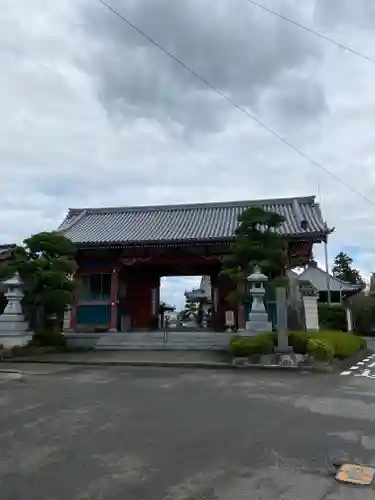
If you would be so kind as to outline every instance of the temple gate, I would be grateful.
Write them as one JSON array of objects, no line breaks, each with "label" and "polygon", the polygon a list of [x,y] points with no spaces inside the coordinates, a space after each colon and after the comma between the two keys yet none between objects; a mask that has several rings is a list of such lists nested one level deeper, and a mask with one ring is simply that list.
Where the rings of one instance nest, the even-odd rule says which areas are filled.
[{"label": "temple gate", "polygon": [[[225,311],[234,308],[226,301],[232,285],[219,277],[223,255],[227,254],[241,213],[251,206],[260,206],[265,210],[278,213],[286,218],[279,231],[288,243],[287,261],[292,264],[294,259],[307,258],[311,255],[313,244],[325,241],[330,232],[313,197],[251,201],[143,207],[84,209],[71,209],[59,229],[76,244],[78,249],[76,257],[78,265],[77,277],[81,282],[71,316],[71,327],[73,331],[89,332],[154,331],[159,327],[158,312],[160,301],[160,280],[162,276],[185,275],[209,275],[211,282],[213,321],[213,330],[225,331]],[[241,304],[235,312],[236,321],[239,327],[244,327],[246,305]]]}]

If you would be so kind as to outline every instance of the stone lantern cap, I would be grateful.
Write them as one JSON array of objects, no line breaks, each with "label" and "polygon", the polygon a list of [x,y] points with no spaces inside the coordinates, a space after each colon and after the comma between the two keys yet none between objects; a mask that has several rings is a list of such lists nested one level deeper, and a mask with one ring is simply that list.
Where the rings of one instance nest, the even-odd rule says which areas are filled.
[{"label": "stone lantern cap", "polygon": [[10,278],[3,282],[3,285],[5,285],[9,287],[20,287],[24,284],[21,278],[20,277],[18,272]]},{"label": "stone lantern cap", "polygon": [[250,275],[248,276],[247,280],[251,283],[261,283],[266,282],[268,281],[268,277],[262,273],[260,268],[257,264],[254,268],[254,272]]}]

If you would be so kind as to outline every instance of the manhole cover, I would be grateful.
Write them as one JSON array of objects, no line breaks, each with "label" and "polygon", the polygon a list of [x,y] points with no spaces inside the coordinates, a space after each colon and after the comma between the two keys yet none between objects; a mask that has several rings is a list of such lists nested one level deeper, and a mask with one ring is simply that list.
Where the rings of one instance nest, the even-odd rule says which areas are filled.
[{"label": "manhole cover", "polygon": [[371,484],[374,478],[375,472],[375,468],[351,464],[343,464],[340,468],[336,475],[336,479],[341,482],[354,484],[367,485]]}]

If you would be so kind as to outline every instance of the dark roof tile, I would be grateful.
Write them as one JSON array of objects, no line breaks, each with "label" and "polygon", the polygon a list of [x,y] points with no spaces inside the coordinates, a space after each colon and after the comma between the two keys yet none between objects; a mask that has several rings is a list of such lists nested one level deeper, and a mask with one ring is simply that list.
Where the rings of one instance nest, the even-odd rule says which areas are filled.
[{"label": "dark roof tile", "polygon": [[238,217],[248,206],[260,206],[265,210],[275,212],[284,216],[285,221],[280,228],[280,234],[287,235],[297,235],[326,234],[328,230],[321,213],[319,205],[315,203],[314,197],[293,198],[196,204],[114,208],[71,209],[59,229],[76,244],[122,244],[176,242],[208,240],[223,240],[232,238],[238,223]]}]

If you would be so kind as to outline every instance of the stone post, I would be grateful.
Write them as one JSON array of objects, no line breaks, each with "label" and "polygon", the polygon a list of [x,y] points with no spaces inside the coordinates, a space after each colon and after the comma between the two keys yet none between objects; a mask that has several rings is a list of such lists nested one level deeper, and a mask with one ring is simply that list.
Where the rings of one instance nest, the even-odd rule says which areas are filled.
[{"label": "stone post", "polygon": [[293,352],[293,348],[288,345],[287,322],[287,304],[286,289],[283,287],[276,287],[276,297],[277,319],[277,325],[276,323],[277,330],[278,344],[275,348],[275,352],[280,354]]},{"label": "stone post", "polygon": [[347,330],[348,332],[352,332],[353,330],[353,326],[352,313],[350,308],[348,307],[347,306],[345,310],[346,312]]},{"label": "stone post", "polygon": [[113,269],[112,273],[111,282],[111,306],[110,327],[109,332],[117,332],[117,321],[118,299],[118,295],[119,277],[119,273],[117,269]]}]

